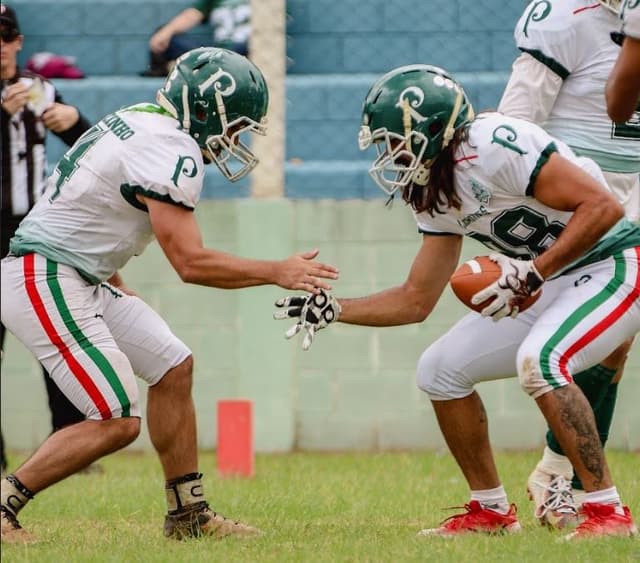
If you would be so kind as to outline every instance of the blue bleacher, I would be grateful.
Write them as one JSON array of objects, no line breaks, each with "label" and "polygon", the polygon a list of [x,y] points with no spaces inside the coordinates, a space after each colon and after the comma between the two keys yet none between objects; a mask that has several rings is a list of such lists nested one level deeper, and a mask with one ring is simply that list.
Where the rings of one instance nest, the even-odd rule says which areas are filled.
[{"label": "blue bleacher", "polygon": [[[368,198],[385,196],[368,177],[367,170],[373,153],[358,151],[357,138],[362,100],[375,78],[397,65],[423,62],[448,68],[462,82],[477,111],[495,107],[505,86],[511,63],[516,55],[512,31],[526,1],[471,0],[287,0],[287,48],[288,61],[285,196],[293,198]],[[139,0],[131,3],[118,0],[13,0],[26,40],[20,59],[22,65],[34,52],[47,51],[76,57],[78,66],[88,75],[84,80],[54,80],[66,101],[78,106],[92,121],[117,108],[142,101],[153,101],[162,80],[137,76],[147,63],[147,42],[152,31],[190,3],[186,0]],[[230,186],[214,167],[209,167],[203,197],[248,197],[249,180]],[[49,139],[49,159],[55,163],[66,147],[51,135]],[[210,31],[204,25],[192,33],[207,39]]]}]

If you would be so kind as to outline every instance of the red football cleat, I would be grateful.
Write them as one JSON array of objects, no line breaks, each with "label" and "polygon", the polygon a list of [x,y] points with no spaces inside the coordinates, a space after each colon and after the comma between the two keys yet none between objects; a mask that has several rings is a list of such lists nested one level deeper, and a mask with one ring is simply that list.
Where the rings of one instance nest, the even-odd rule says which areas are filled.
[{"label": "red football cleat", "polygon": [[580,516],[583,520],[576,528],[573,532],[563,537],[567,540],[578,539],[591,537],[614,536],[633,536],[638,534],[638,530],[631,516],[630,509],[626,506],[623,507],[624,514],[618,514],[615,510],[615,506],[610,504],[588,503],[584,503],[580,510]]},{"label": "red football cleat", "polygon": [[438,535],[443,536],[454,536],[474,532],[478,533],[493,534],[513,533],[521,531],[521,526],[516,516],[516,506],[512,504],[508,513],[504,514],[484,507],[477,500],[473,500],[462,508],[466,509],[466,513],[454,515],[444,520],[438,528],[423,529],[417,535],[422,536]]}]

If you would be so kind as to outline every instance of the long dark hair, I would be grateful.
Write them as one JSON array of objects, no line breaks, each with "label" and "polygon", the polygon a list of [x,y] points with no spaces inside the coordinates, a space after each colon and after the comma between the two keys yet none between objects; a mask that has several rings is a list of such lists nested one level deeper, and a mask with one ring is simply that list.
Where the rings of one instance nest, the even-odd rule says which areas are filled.
[{"label": "long dark hair", "polygon": [[[432,216],[436,213],[445,213],[448,208],[460,209],[461,201],[454,188],[454,170],[455,162],[454,155],[460,144],[468,139],[469,126],[465,126],[457,129],[450,143],[436,158],[430,168],[430,174],[426,185],[422,186],[411,183],[403,189],[402,198],[415,212],[420,213],[426,211]],[[443,212],[439,206],[446,205],[446,209]]]}]

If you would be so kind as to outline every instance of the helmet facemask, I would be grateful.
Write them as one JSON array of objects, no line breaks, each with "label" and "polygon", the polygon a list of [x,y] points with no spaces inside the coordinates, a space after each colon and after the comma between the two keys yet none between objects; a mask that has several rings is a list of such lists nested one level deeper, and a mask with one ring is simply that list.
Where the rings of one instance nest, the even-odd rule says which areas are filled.
[{"label": "helmet facemask", "polygon": [[407,137],[389,131],[385,128],[378,129],[371,134],[366,126],[362,126],[359,138],[359,145],[361,150],[365,150],[372,144],[376,147],[377,156],[368,172],[376,183],[387,195],[392,196],[398,189],[402,190],[413,181],[417,170],[422,168],[421,164],[423,156],[429,141],[424,135],[416,131],[411,131]]},{"label": "helmet facemask", "polygon": [[245,115],[228,123],[223,97],[218,91],[215,95],[217,109],[222,127],[222,133],[208,136],[205,141],[205,149],[211,159],[215,163],[226,178],[233,182],[248,174],[258,163],[258,159],[247,144],[249,134],[254,133],[265,136],[266,132],[266,117],[263,117],[259,123]]}]

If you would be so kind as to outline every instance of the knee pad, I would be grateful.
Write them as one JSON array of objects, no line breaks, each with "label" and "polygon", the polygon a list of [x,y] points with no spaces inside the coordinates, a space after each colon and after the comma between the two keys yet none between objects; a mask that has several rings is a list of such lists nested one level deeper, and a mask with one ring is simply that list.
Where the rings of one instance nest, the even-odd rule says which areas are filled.
[{"label": "knee pad", "polygon": [[429,348],[423,353],[418,362],[416,381],[418,387],[428,395],[431,400],[450,400],[467,397],[473,390],[473,386],[464,375],[443,357],[439,350],[440,346],[434,345]]},{"label": "knee pad", "polygon": [[519,383],[524,391],[533,398],[535,399],[546,393],[551,391],[556,388],[566,385],[569,383],[562,375],[555,375],[544,378],[537,355],[526,353],[519,350],[517,360],[517,370]]}]

